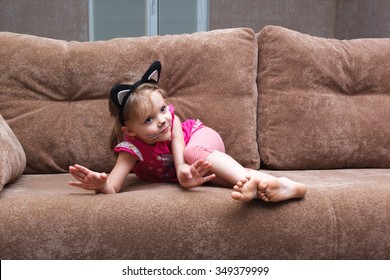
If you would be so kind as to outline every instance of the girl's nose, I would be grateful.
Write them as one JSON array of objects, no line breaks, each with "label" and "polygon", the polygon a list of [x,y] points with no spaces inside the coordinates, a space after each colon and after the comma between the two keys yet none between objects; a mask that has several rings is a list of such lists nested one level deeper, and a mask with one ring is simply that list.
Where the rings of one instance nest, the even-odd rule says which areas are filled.
[{"label": "girl's nose", "polygon": [[159,120],[159,124],[162,126],[165,125],[166,121],[166,119],[161,117]]}]

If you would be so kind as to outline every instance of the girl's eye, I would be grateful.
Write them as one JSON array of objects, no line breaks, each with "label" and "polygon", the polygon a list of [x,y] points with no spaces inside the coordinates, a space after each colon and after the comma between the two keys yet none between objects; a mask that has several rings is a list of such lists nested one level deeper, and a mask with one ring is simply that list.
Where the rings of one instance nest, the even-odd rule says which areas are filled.
[{"label": "girl's eye", "polygon": [[149,124],[154,120],[150,117],[145,120],[145,124]]},{"label": "girl's eye", "polygon": [[166,111],[167,107],[165,104],[161,109],[161,112],[164,113]]}]

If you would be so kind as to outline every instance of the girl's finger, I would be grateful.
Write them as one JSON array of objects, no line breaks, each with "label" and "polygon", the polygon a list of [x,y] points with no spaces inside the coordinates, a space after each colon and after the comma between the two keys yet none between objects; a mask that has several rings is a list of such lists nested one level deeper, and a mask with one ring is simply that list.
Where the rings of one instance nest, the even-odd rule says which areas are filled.
[{"label": "girl's finger", "polygon": [[72,174],[72,176],[76,179],[80,181],[83,181],[85,177],[86,176],[79,174],[81,173],[75,172],[70,171],[70,174]]},{"label": "girl's finger", "polygon": [[202,178],[202,184],[214,179],[215,179],[216,175],[214,174],[210,174],[212,175],[209,175],[205,177]]},{"label": "girl's finger", "polygon": [[85,167],[77,164],[76,163],[75,168],[85,175],[89,175],[87,174],[91,172],[91,171]]},{"label": "girl's finger", "polygon": [[193,164],[192,166],[196,168],[197,170],[199,168],[203,161],[202,160],[198,160],[194,163]]},{"label": "girl's finger", "polygon": [[82,183],[80,182],[73,181],[69,181],[68,183],[69,185],[82,188]]}]

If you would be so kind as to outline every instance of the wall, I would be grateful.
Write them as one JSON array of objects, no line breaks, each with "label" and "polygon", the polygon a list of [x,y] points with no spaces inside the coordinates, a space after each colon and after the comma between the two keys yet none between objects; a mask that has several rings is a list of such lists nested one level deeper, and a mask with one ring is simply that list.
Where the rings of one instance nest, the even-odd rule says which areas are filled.
[{"label": "wall", "polygon": [[57,39],[84,41],[88,40],[88,0],[0,0],[0,31],[9,31],[19,33],[23,33],[52,38]]},{"label": "wall", "polygon": [[369,0],[371,1],[363,0],[338,0],[337,18],[338,20],[336,33],[336,37],[340,39],[344,39],[364,37],[364,38],[371,37],[386,37],[390,38],[390,0]]},{"label": "wall", "polygon": [[[238,27],[249,27],[258,31],[267,24],[279,25],[308,34],[326,37],[345,39],[365,37],[390,37],[390,0],[254,0],[209,0],[210,24],[210,29]],[[0,31],[7,31],[30,34],[58,39],[84,41],[88,40],[88,0],[0,0]]]},{"label": "wall", "polygon": [[258,31],[266,25],[278,25],[305,33],[313,35],[328,37],[335,37],[336,25],[336,8],[337,10],[336,0],[312,1],[314,0],[260,0],[256,1],[250,0],[226,0],[222,1],[218,0],[210,0],[210,29],[227,28],[241,26],[250,27],[256,31]]}]

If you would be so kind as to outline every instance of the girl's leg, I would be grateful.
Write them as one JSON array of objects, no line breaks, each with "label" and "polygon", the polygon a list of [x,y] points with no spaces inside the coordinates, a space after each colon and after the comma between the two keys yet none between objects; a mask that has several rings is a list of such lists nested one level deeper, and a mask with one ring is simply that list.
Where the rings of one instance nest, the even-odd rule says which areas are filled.
[{"label": "girl's leg", "polygon": [[244,180],[247,174],[247,170],[231,157],[225,153],[225,149],[223,141],[218,133],[214,130],[208,127],[203,127],[195,132],[191,137],[191,138],[185,149],[184,154],[185,159],[188,164],[192,164],[200,159],[206,160],[212,164],[211,172],[215,174],[218,178],[216,183],[221,183],[224,185],[232,186],[239,181]]},{"label": "girl's leg", "polygon": [[194,133],[186,147],[184,154],[187,163],[191,164],[200,159],[206,160],[212,164],[211,171],[216,175],[220,182],[225,182],[224,185],[234,186],[234,190],[231,197],[237,200],[249,201],[255,198],[259,198],[265,201],[278,201],[296,198],[303,197],[306,191],[306,187],[302,184],[297,183],[286,178],[277,178],[271,175],[255,170],[249,170],[245,168],[229,155],[225,153],[225,149],[223,141],[218,133],[212,129],[207,127],[203,127]]},{"label": "girl's leg", "polygon": [[[247,179],[246,179],[250,172],[229,155],[225,153],[225,149],[223,141],[218,133],[214,130],[208,127],[203,127],[194,133],[191,138],[185,149],[184,154],[185,159],[188,164],[192,164],[200,159],[206,160],[212,164],[211,172],[215,174],[216,178],[213,182],[219,185],[227,186],[231,187],[235,185],[239,182],[245,182],[239,189],[239,191],[235,190],[232,194],[233,199],[248,201],[257,198],[258,186],[259,184],[252,183],[250,184],[246,183]],[[263,180],[270,180],[275,179],[275,177],[259,172],[260,176],[264,175]]]}]

